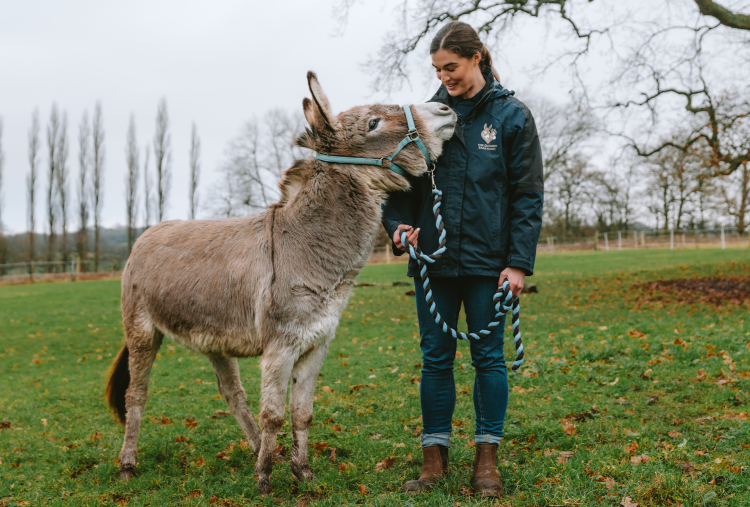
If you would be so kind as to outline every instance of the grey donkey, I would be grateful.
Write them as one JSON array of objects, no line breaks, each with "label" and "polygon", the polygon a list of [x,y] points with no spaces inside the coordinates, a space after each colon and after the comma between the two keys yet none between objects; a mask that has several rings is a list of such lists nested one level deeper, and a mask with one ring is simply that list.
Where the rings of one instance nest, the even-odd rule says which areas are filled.
[{"label": "grey donkey", "polygon": [[[381,216],[381,205],[389,192],[409,189],[408,180],[385,167],[328,163],[310,158],[296,161],[284,174],[279,201],[256,216],[218,220],[168,221],[148,229],[136,242],[122,276],[122,304],[125,344],[112,366],[106,394],[110,406],[126,429],[120,457],[120,479],[127,480],[135,475],[139,429],[147,398],[148,381],[152,365],[165,335],[208,358],[217,377],[219,390],[257,458],[258,491],[269,495],[276,435],[284,421],[287,390],[291,378],[290,408],[293,442],[290,467],[296,479],[314,480],[308,461],[308,432],[313,418],[313,397],[316,379],[358,274],[368,259]],[[359,106],[335,116],[315,75],[309,72],[307,77],[312,99],[303,99],[304,114],[309,126],[295,141],[297,145],[328,155],[381,158],[393,153],[408,131],[406,116],[398,105]],[[453,135],[456,116],[447,106],[431,103],[411,106],[416,126],[433,161],[440,155],[443,143]],[[261,356],[260,430],[248,408],[246,394],[241,384],[237,358]],[[393,159],[397,166],[418,177],[428,169],[420,150],[412,142]]]}]

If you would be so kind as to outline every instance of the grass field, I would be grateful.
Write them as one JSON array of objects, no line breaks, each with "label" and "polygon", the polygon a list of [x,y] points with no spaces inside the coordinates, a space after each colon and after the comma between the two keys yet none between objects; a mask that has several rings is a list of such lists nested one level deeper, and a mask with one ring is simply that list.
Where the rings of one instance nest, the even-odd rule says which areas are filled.
[{"label": "grass field", "polygon": [[[419,344],[413,298],[404,294],[410,287],[389,285],[405,278],[405,264],[367,266],[359,281],[377,285],[356,287],[321,373],[310,440],[311,465],[318,480],[311,485],[294,483],[287,460],[291,441],[288,422],[282,430],[280,460],[272,473],[273,496],[263,499],[258,494],[254,477],[255,456],[240,443],[241,433],[233,418],[210,418],[225,407],[208,360],[166,340],[154,367],[139,445],[139,474],[127,484],[115,480],[123,430],[108,414],[103,396],[106,370],[122,344],[118,280],[0,287],[0,506],[119,505],[275,505],[420,505],[428,506],[481,505],[627,505],[626,497],[641,505],[750,505],[750,363],[750,328],[746,306],[711,307],[680,304],[664,299],[644,303],[635,284],[662,279],[726,275],[750,276],[750,249],[593,252],[539,256],[534,281],[541,292],[522,297],[521,324],[528,358],[519,374],[510,376],[511,394],[499,469],[507,490],[506,498],[488,501],[474,498],[468,488],[473,452],[472,371],[467,343],[460,343],[456,361],[457,401],[450,459],[452,472],[432,494],[409,497],[397,492],[404,481],[418,476],[420,468]],[[251,411],[257,415],[259,378],[258,359],[240,360]],[[513,356],[510,340],[505,353]]]}]

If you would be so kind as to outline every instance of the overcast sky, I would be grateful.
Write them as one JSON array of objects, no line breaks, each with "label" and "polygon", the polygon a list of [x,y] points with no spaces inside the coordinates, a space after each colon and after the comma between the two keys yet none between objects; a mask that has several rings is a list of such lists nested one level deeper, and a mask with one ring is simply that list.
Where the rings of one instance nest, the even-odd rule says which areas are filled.
[{"label": "overcast sky", "polygon": [[[226,142],[235,136],[243,122],[272,108],[298,109],[307,93],[306,70],[315,70],[336,111],[364,103],[382,101],[401,103],[426,101],[439,83],[429,75],[430,56],[425,53],[421,67],[414,60],[412,85],[390,97],[370,94],[370,76],[364,74],[359,65],[382,44],[383,28],[395,21],[394,1],[363,1],[352,10],[344,35],[334,36],[333,1],[239,2],[152,1],[104,2],[66,0],[7,3],[0,18],[0,111],[4,121],[3,147],[6,160],[2,192],[4,196],[3,222],[10,232],[20,232],[26,229],[25,177],[28,171],[27,136],[33,110],[38,107],[43,134],[53,102],[69,116],[71,193],[75,195],[75,177],[78,172],[76,137],[81,115],[100,99],[103,109],[106,143],[104,226],[125,223],[125,139],[129,116],[135,114],[140,148],[152,141],[157,103],[162,96],[167,98],[171,126],[173,155],[173,181],[166,218],[188,218],[188,154],[191,123],[195,121],[202,144],[202,172],[199,190],[204,194],[215,178]],[[539,23],[522,32],[515,46],[523,48],[494,55],[504,83],[522,98],[533,90],[558,100],[565,98],[564,77],[547,74],[543,83],[530,81],[527,65],[537,63],[547,29]],[[45,179],[40,175],[37,204],[37,230],[42,233]],[[43,167],[48,161],[43,149],[39,160]],[[73,213],[68,223],[76,224]]]}]

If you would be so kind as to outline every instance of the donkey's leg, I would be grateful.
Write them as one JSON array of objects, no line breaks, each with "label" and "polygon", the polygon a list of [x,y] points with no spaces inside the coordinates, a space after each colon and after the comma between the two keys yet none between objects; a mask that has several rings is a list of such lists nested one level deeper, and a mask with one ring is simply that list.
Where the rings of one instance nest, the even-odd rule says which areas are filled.
[{"label": "donkey's leg", "polygon": [[217,378],[219,390],[229,406],[230,411],[237,421],[250,446],[257,456],[260,450],[260,431],[248,407],[246,394],[241,383],[237,358],[229,358],[208,356]]},{"label": "donkey's leg", "polygon": [[327,353],[328,343],[322,346],[309,351],[298,360],[292,371],[292,381],[290,407],[293,439],[293,446],[291,456],[291,470],[298,479],[309,480],[314,480],[314,476],[308,465],[308,435],[313,416],[313,396],[317,377]]},{"label": "donkey's leg", "polygon": [[256,465],[256,472],[258,476],[258,486],[260,493],[266,495],[271,492],[270,477],[273,465],[273,456],[276,443],[276,435],[284,421],[287,387],[294,363],[291,350],[277,350],[265,351],[260,362],[262,377],[260,419],[260,424],[262,431],[260,451]]},{"label": "donkey's leg", "polygon": [[124,443],[120,455],[120,479],[127,480],[133,477],[137,461],[137,445],[140,423],[147,399],[148,383],[150,374],[154,360],[163,340],[163,334],[148,323],[137,326],[125,324],[126,340],[129,351],[129,364],[130,382],[126,394],[126,418]]}]

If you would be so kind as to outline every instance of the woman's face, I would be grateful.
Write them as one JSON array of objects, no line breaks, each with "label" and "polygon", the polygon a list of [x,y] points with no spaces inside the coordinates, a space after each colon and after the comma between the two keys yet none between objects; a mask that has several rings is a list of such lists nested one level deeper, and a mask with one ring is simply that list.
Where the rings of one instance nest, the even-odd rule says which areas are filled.
[{"label": "woman's face", "polygon": [[479,70],[479,63],[482,56],[478,53],[474,54],[471,59],[462,57],[455,53],[444,49],[440,49],[432,54],[432,64],[436,71],[437,77],[443,84],[450,95],[456,97],[473,96],[473,93],[467,93],[473,91],[475,94],[485,83],[478,83],[477,74],[481,79],[481,73]]}]

